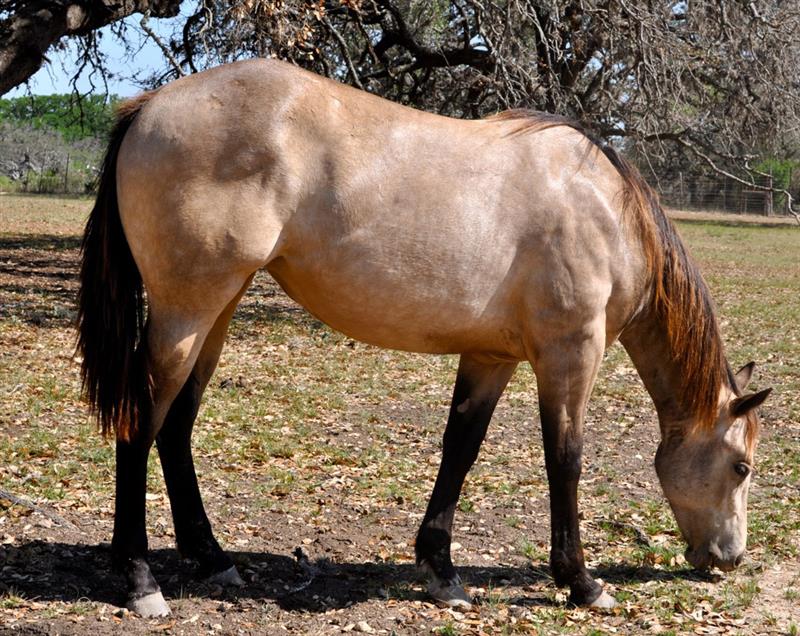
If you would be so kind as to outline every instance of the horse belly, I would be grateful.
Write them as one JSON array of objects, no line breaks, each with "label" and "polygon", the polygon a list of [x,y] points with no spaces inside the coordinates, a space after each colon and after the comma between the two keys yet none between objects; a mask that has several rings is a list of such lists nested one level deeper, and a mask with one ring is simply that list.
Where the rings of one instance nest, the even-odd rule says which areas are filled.
[{"label": "horse belly", "polygon": [[403,241],[383,249],[367,249],[362,245],[339,246],[306,256],[288,254],[275,259],[266,268],[291,297],[322,321],[349,337],[380,347],[426,353],[458,353],[466,351],[482,351],[516,359],[524,358],[519,329],[515,326],[513,308],[510,298],[512,292],[501,274],[496,276],[459,264],[406,252],[400,257]]}]

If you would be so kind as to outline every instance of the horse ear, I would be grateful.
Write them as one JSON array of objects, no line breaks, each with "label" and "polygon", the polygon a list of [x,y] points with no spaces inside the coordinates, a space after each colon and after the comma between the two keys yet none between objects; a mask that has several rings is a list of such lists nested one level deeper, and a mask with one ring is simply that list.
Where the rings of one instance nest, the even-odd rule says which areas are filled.
[{"label": "horse ear", "polygon": [[761,405],[772,391],[772,388],[768,388],[759,392],[734,399],[729,406],[730,413],[735,417],[741,417]]},{"label": "horse ear", "polygon": [[751,361],[739,369],[734,376],[736,384],[740,391],[744,391],[748,385],[752,377],[756,365],[754,361]]}]

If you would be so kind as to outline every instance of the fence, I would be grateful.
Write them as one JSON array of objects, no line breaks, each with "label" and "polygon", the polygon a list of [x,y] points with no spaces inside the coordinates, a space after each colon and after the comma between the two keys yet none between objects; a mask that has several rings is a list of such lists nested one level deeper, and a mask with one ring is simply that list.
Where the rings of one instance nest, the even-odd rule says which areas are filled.
[{"label": "fence", "polygon": [[39,193],[83,193],[92,188],[102,156],[103,142],[93,137],[71,142],[67,142],[57,130],[41,129],[0,121],[0,190]]},{"label": "fence", "polygon": [[[701,210],[770,216],[788,214],[788,198],[781,193],[775,193],[747,186],[732,179],[714,176],[700,176],[682,172],[678,172],[669,179],[661,178],[656,186],[662,201],[668,207],[685,210]],[[774,187],[772,176],[763,176],[756,179],[756,185],[766,187]]]}]

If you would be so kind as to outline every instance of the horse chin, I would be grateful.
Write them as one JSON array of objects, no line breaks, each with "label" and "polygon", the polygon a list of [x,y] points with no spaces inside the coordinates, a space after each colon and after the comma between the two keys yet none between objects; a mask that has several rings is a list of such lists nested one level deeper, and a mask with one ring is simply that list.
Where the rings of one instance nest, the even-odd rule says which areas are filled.
[{"label": "horse chin", "polygon": [[734,570],[738,566],[733,562],[719,561],[715,559],[714,564],[718,569],[724,572],[729,572]]},{"label": "horse chin", "polygon": [[714,550],[703,546],[696,548],[689,546],[685,552],[685,557],[688,563],[695,569],[701,571],[709,570],[714,567],[724,572],[730,572],[737,568],[743,560],[744,552],[735,558],[729,559],[725,559],[720,554],[715,554]]},{"label": "horse chin", "polygon": [[685,557],[687,561],[694,569],[702,571],[709,570],[714,564],[714,560],[708,549],[698,548],[692,548],[690,545],[685,552]]}]

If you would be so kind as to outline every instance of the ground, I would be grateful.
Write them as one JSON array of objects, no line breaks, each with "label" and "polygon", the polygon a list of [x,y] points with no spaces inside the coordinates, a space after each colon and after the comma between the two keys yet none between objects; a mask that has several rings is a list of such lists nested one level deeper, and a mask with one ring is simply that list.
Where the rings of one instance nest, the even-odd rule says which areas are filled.
[{"label": "ground", "polygon": [[154,571],[174,612],[167,620],[143,620],[120,609],[124,585],[108,566],[113,504],[113,447],[96,434],[80,397],[73,325],[79,238],[89,201],[0,195],[0,634],[100,634],[164,632],[178,634],[387,633],[405,634],[610,633],[797,633],[800,615],[800,409],[797,403],[800,303],[800,229],[790,225],[770,227],[679,221],[679,228],[705,273],[717,302],[723,334],[732,364],[759,361],[755,388],[776,387],[763,412],[763,430],[750,502],[750,546],[746,564],[734,573],[702,575],[689,570],[682,559],[683,546],[651,465],[659,432],[654,410],[621,346],[609,349],[588,412],[584,476],[581,483],[582,532],[589,565],[621,602],[610,614],[569,607],[549,576],[547,498],[534,383],[530,368],[521,366],[499,406],[480,457],[467,482],[456,518],[454,558],[478,603],[470,613],[442,609],[428,602],[413,563],[413,541],[435,474],[457,359],[387,352],[352,341],[327,329],[294,305],[266,275],[260,276],[238,311],[223,358],[202,407],[194,440],[202,491],[218,538],[231,554],[248,585],[235,593],[193,581],[193,563],[181,560],[174,548],[169,508],[156,456],[151,459],[148,525]]}]

